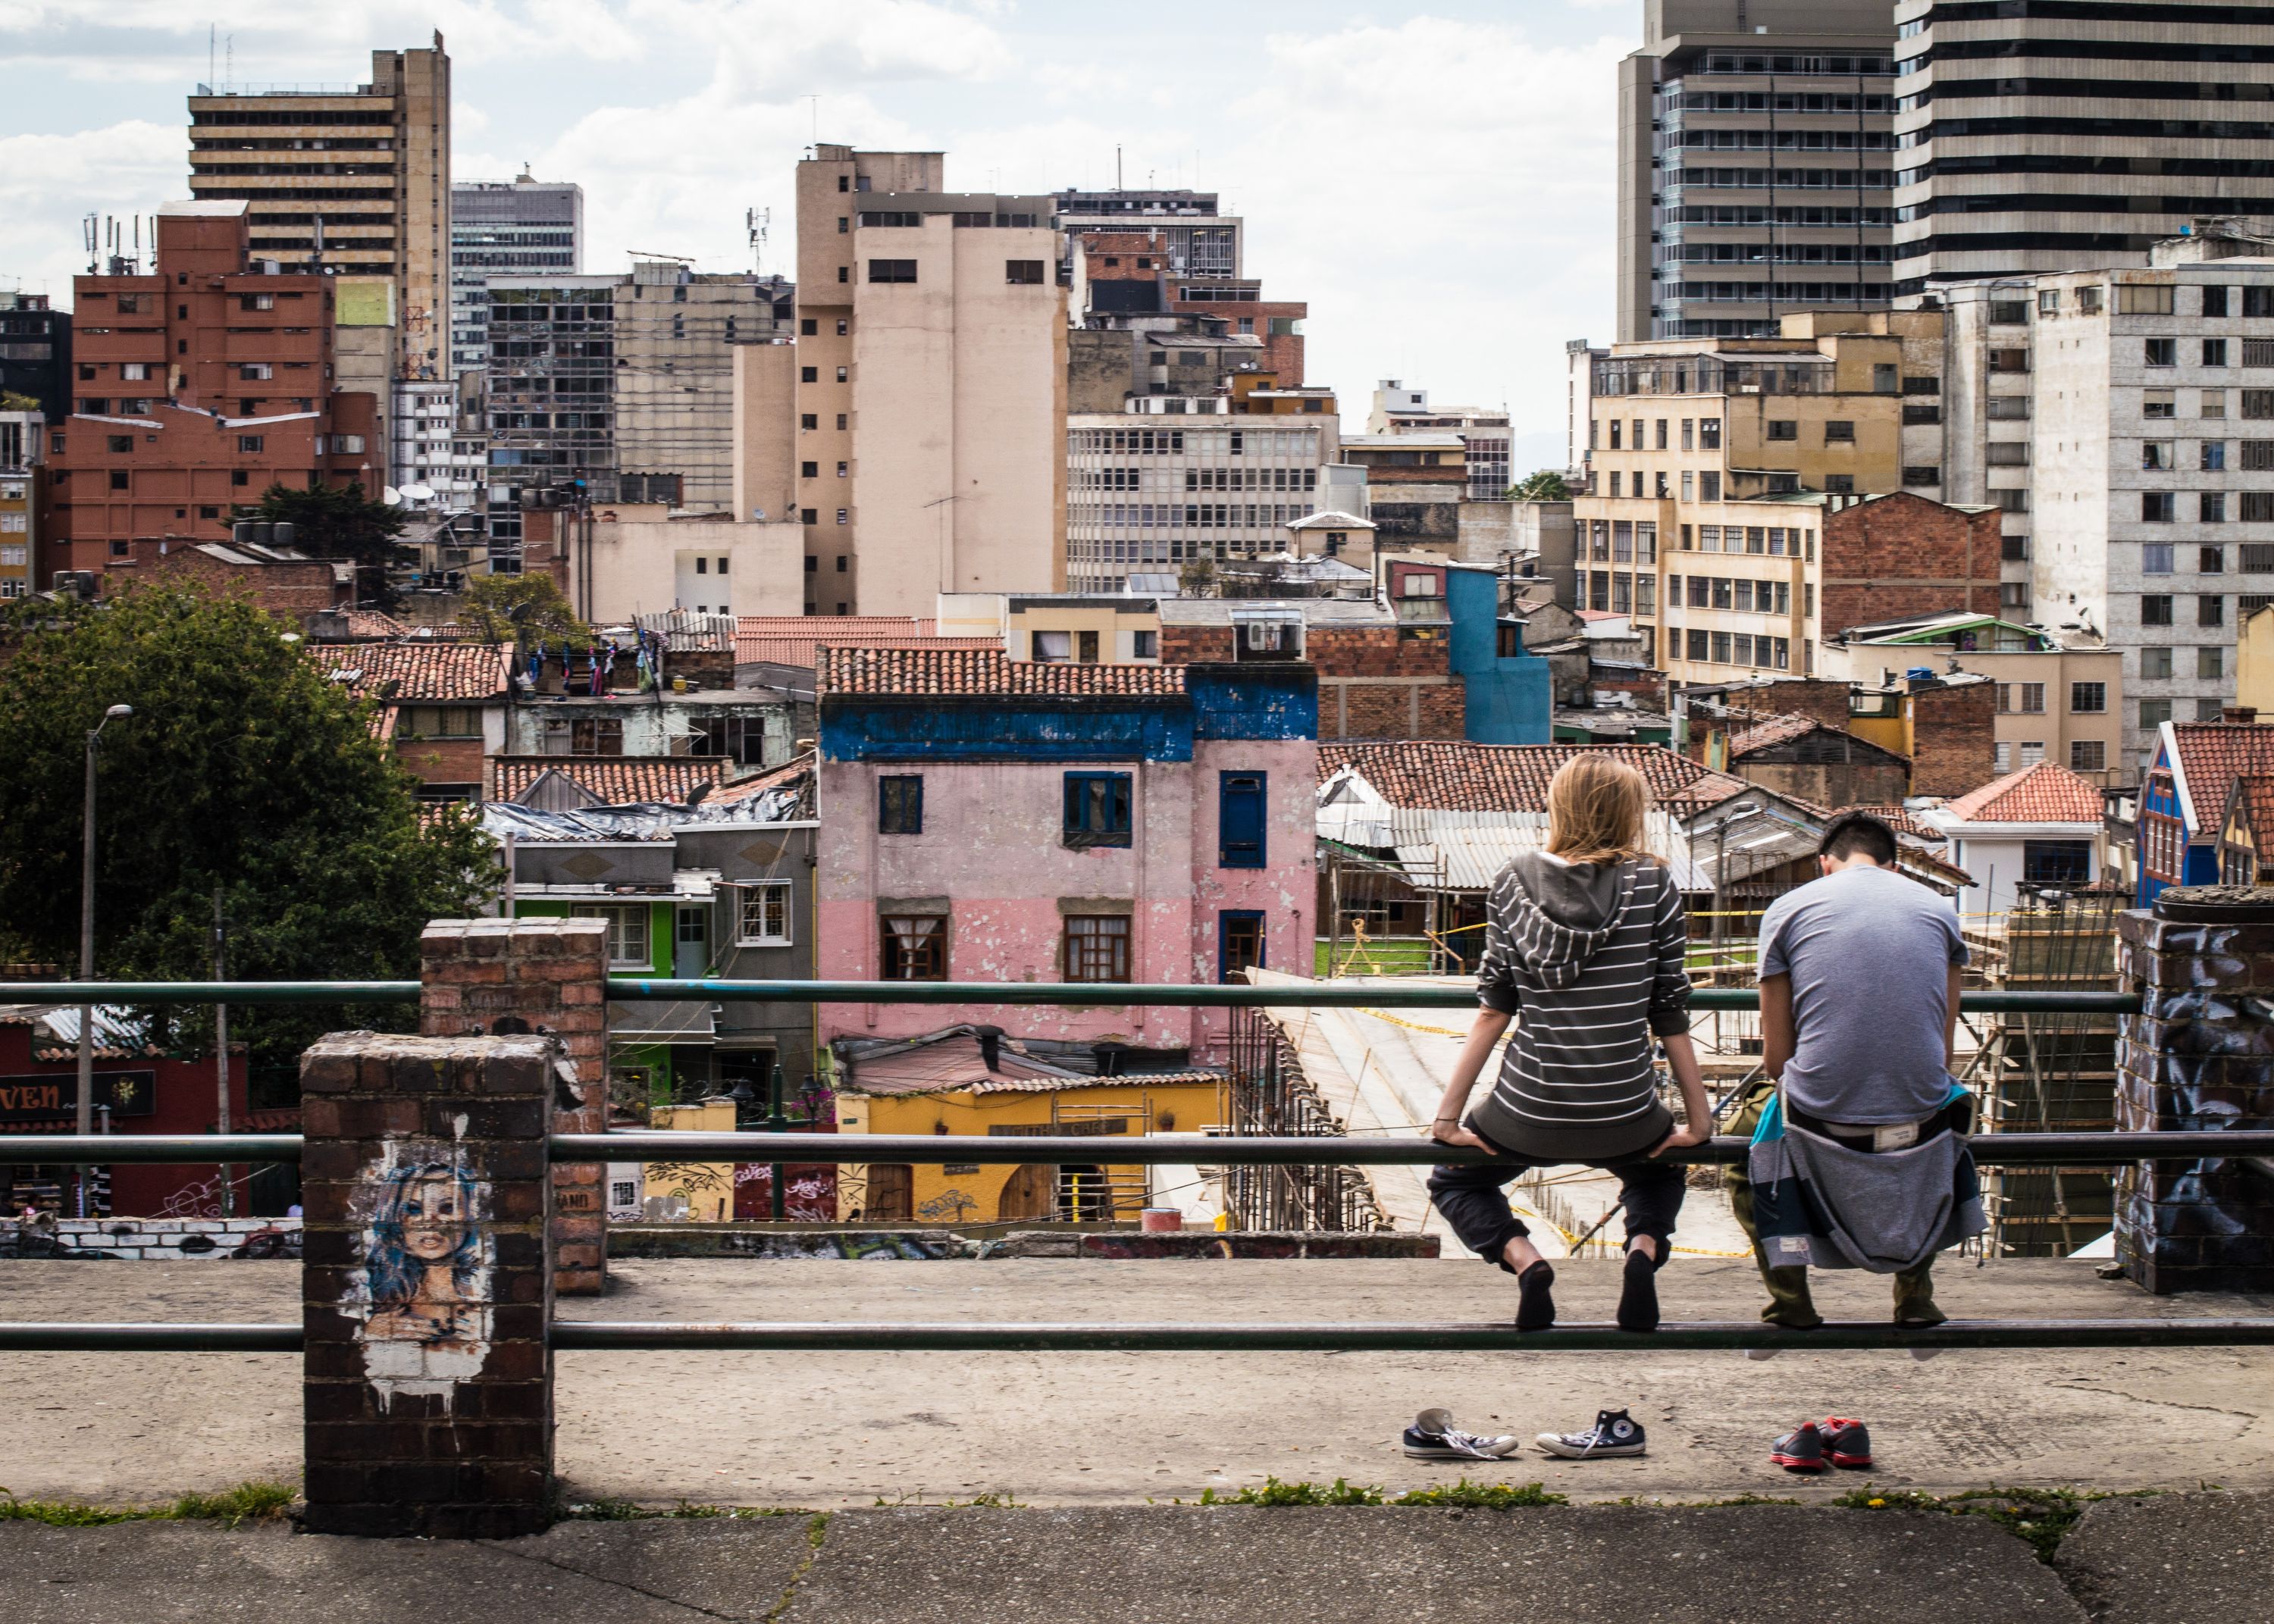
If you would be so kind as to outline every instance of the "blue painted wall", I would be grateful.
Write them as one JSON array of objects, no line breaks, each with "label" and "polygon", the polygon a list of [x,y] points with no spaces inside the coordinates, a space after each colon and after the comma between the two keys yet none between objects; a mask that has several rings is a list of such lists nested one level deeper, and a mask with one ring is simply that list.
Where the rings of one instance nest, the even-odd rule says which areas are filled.
[{"label": "blue painted wall", "polygon": [[1186,666],[1186,686],[1195,710],[1194,735],[1202,740],[1305,740],[1319,736],[1316,670],[1306,664],[1259,662],[1246,665],[1194,665]]},{"label": "blue painted wall", "polygon": [[1472,742],[1502,745],[1550,743],[1553,733],[1552,688],[1548,661],[1525,652],[1505,658],[1497,654],[1499,578],[1483,570],[1449,568],[1445,571],[1448,610],[1452,621],[1449,651],[1450,670],[1464,680],[1466,710],[1465,738]]}]

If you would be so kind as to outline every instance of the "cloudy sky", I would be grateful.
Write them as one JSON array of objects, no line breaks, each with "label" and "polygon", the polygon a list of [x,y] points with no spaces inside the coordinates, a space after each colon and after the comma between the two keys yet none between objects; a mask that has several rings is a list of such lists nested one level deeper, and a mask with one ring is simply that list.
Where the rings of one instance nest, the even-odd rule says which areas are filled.
[{"label": "cloudy sky", "polygon": [[1212,188],[1248,222],[1248,267],[1272,297],[1307,299],[1311,381],[1332,384],[1359,417],[1376,378],[1397,376],[1444,402],[1507,403],[1514,413],[1519,468],[1561,460],[1563,342],[1610,336],[1615,62],[1640,35],[1637,0],[1445,1],[1424,10],[1326,0],[1227,0],[1145,8],[1054,0],[239,0],[206,11],[172,0],[0,0],[0,278],[67,303],[86,213],[131,214],[187,193],[184,96],[208,74],[208,23],[217,29],[216,71],[241,84],[361,82],[372,48],[420,46],[439,28],[454,59],[456,176],[508,179],[521,168],[585,188],[589,271],[618,268],[629,250],[693,256],[706,271],[748,267],[744,210],[773,211],[765,269],[790,266],[791,169],[810,139],[946,151],[950,187],[1033,192],[1111,184],[1118,144],[1128,184]]}]

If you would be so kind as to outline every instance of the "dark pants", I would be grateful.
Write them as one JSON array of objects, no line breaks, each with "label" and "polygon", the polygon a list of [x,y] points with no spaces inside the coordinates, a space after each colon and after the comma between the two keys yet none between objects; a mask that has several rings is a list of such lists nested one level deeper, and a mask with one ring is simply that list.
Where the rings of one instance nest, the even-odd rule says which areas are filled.
[{"label": "dark pants", "polygon": [[[1527,1169],[1562,1163],[1515,1154],[1491,1146],[1497,1159],[1484,1164],[1435,1167],[1427,1183],[1432,1199],[1463,1244],[1489,1262],[1507,1267],[1502,1253],[1509,1238],[1528,1236],[1528,1227],[1512,1213],[1503,1191]],[[1588,1163],[1620,1177],[1627,1239],[1646,1235],[1656,1239],[1662,1261],[1684,1196],[1683,1168],[1638,1155],[1611,1162]]]}]

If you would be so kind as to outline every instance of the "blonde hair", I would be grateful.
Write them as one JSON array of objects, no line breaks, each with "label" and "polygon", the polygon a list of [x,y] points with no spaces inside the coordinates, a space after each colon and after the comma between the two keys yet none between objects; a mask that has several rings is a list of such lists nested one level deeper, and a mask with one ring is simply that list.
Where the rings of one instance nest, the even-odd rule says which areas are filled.
[{"label": "blonde hair", "polygon": [[1650,797],[1643,775],[1630,764],[1602,753],[1577,753],[1553,775],[1546,793],[1550,823],[1546,850],[1574,864],[1597,863],[1652,858],[1644,846],[1644,824]]}]

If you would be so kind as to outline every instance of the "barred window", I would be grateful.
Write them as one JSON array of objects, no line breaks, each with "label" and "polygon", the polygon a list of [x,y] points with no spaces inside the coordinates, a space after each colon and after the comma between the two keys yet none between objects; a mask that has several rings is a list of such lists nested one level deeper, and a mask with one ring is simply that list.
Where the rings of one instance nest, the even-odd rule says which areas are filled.
[{"label": "barred window", "polygon": [[1065,921],[1065,977],[1070,982],[1127,982],[1130,979],[1130,918],[1126,915],[1069,916]]},{"label": "barred window", "polygon": [[2241,402],[2240,416],[2247,419],[2263,419],[2274,418],[2274,389],[2246,389],[2240,391]]}]

